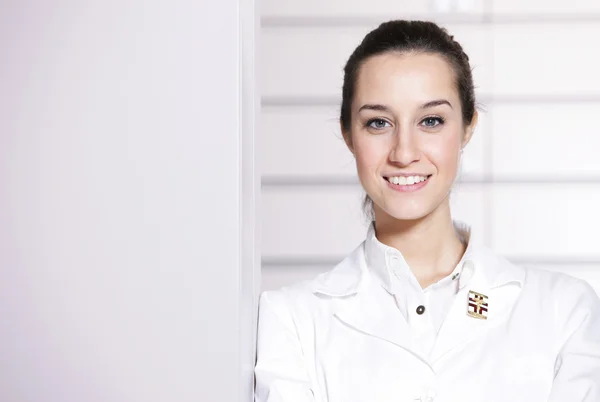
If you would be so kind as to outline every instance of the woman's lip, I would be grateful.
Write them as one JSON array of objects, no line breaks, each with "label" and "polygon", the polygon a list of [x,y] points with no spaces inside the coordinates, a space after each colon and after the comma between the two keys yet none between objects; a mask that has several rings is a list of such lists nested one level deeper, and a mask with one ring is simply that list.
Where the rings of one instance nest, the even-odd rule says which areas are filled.
[{"label": "woman's lip", "polygon": [[404,185],[394,184],[390,182],[386,179],[384,178],[385,181],[390,188],[396,191],[403,192],[412,192],[417,191],[421,189],[426,186],[430,179],[432,175],[428,175],[426,180],[421,182],[409,185]]},{"label": "woman's lip", "polygon": [[406,174],[402,173],[403,174],[396,174],[384,175],[383,177],[387,178],[385,179],[392,177],[402,177],[419,176],[427,177],[431,176],[431,174],[427,174],[417,173]]}]

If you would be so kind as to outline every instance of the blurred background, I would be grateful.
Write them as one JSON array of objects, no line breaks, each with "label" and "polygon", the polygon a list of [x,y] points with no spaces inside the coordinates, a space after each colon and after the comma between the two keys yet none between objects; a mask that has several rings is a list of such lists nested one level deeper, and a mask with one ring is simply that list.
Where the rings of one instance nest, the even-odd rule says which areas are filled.
[{"label": "blurred background", "polygon": [[452,199],[454,218],[470,223],[474,232],[484,243],[516,263],[565,272],[587,280],[600,294],[600,256],[598,236],[600,197],[600,159],[598,155],[600,127],[593,118],[600,115],[600,57],[597,41],[600,36],[600,3],[596,0],[455,0],[431,1],[384,0],[263,0],[261,4],[261,44],[259,70],[262,110],[260,115],[262,176],[262,290],[272,289],[308,278],[331,268],[365,239],[367,221],[361,209],[363,192],[357,180],[353,158],[344,145],[338,126],[343,64],[366,33],[382,22],[391,19],[428,19],[442,24],[462,44],[471,60],[479,103],[484,109],[474,138],[465,151],[462,176]]}]

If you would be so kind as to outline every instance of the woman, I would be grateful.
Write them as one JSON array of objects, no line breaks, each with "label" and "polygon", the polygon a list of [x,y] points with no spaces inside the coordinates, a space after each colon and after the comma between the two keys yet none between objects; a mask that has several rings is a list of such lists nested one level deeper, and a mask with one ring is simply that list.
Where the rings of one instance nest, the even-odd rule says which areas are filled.
[{"label": "woman", "polygon": [[467,55],[448,33],[433,23],[416,21],[390,21],[368,34],[351,56],[345,68],[340,124],[347,146],[355,157],[359,179],[367,194],[374,217],[365,241],[334,269],[307,282],[262,294],[260,304],[255,396],[257,402],[379,402],[396,401],[492,402],[600,402],[600,302],[588,283],[563,274],[527,269],[515,266],[478,243],[466,225],[452,221],[448,199],[458,171],[462,151],[472,137],[477,121],[473,81]]}]

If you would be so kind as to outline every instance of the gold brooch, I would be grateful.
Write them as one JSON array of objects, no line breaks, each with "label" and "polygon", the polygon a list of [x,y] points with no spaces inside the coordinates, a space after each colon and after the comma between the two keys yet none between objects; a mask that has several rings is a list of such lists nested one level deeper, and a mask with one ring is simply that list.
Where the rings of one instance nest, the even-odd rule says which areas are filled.
[{"label": "gold brooch", "polygon": [[469,293],[468,305],[467,314],[471,317],[484,320],[487,319],[488,313],[488,298],[487,296],[470,290]]}]

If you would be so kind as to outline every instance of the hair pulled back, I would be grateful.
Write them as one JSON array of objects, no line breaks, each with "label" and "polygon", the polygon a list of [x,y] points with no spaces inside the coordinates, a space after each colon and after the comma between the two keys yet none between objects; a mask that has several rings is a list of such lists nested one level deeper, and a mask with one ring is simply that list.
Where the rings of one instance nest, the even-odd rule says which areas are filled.
[{"label": "hair pulled back", "polygon": [[455,74],[457,90],[461,104],[463,122],[466,126],[471,123],[475,112],[475,91],[469,59],[462,47],[445,29],[432,22],[423,21],[394,20],[382,23],[379,27],[368,33],[360,44],[351,55],[344,68],[344,74],[340,120],[345,135],[351,135],[351,109],[356,87],[359,69],[364,62],[371,57],[389,52],[410,53],[424,53],[440,55],[449,63]]}]

